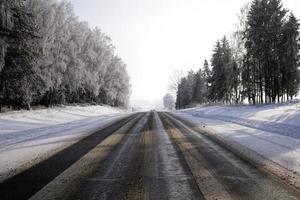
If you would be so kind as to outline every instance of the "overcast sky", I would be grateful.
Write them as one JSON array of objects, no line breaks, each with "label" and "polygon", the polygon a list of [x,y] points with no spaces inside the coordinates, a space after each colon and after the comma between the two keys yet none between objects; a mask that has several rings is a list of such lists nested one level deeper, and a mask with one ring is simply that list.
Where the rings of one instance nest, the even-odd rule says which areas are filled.
[{"label": "overcast sky", "polygon": [[[131,100],[156,101],[161,100],[163,95],[167,92],[169,77],[173,71],[180,69],[185,71],[191,69],[198,70],[202,65],[205,58],[210,59],[211,52],[214,45],[215,41],[225,35],[229,35],[234,29],[234,25],[237,21],[236,15],[242,6],[249,2],[248,0],[72,0],[76,13],[81,20],[89,22],[91,27],[97,26],[105,33],[111,37],[114,45],[116,46],[116,52],[128,66],[128,70],[131,80],[132,89]],[[289,9],[294,11],[295,15],[300,18],[300,0],[283,0],[284,6]]]}]

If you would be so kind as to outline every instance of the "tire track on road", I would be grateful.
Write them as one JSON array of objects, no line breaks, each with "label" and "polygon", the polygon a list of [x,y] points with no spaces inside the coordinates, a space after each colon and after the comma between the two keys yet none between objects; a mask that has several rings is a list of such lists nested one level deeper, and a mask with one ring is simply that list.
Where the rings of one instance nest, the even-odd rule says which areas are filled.
[{"label": "tire track on road", "polygon": [[300,187],[300,176],[296,173],[285,168],[271,160],[261,155],[257,152],[244,146],[241,144],[221,134],[217,134],[208,128],[203,127],[199,127],[198,125],[187,119],[171,113],[168,113],[169,115],[185,124],[185,125],[189,127],[194,131],[198,133],[198,135],[202,135],[231,152],[232,152],[241,159],[246,162],[262,171],[267,174],[273,178],[278,179],[280,183],[281,181],[283,186],[287,186],[288,184],[288,189],[296,192],[294,193],[299,193]]},{"label": "tire track on road", "polygon": [[141,199],[143,183],[141,185],[142,176],[140,172],[142,168],[144,158],[141,155],[142,148],[140,147],[142,135],[147,129],[149,121],[149,113],[147,113],[138,121],[134,124],[133,128],[127,131],[117,147],[116,147],[90,176],[86,178],[78,191],[68,199],[113,199],[132,199],[132,195],[135,194],[135,199]]},{"label": "tire track on road", "polygon": [[[170,115],[162,114],[165,125],[170,130],[169,133],[173,138],[183,153],[191,169],[201,191],[202,191],[206,199],[255,199],[259,200],[268,199],[299,199],[299,193],[283,184],[276,179],[274,179],[263,171],[260,170],[250,162],[246,162],[244,158],[242,159],[234,153],[211,140],[210,138],[194,131],[183,123],[172,117]],[[214,188],[218,184],[221,188],[217,187],[215,191],[211,190],[210,186]],[[204,173],[203,167],[210,173],[207,174]],[[215,184],[209,185],[210,181]]]},{"label": "tire track on road", "polygon": [[42,188],[48,183],[78,160],[108,136],[132,120],[140,114],[135,114],[131,116],[124,118],[109,126],[95,132],[54,155],[48,159],[43,161],[32,167],[6,180],[0,184],[1,200],[21,199],[28,199]]}]

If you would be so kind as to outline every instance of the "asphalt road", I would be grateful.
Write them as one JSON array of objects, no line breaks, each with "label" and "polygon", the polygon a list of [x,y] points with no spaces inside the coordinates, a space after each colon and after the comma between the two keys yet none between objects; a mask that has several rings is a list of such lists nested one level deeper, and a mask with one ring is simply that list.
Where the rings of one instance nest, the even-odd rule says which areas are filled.
[{"label": "asphalt road", "polygon": [[152,112],[138,113],[120,120],[109,126],[95,132],[40,163],[0,183],[0,200],[29,199],[107,199],[111,200],[118,199],[207,199],[215,200],[242,199],[252,199],[256,200],[273,199],[283,200],[294,199],[300,199],[300,191],[267,171],[258,167],[248,160],[208,135],[197,130],[189,124],[167,113]]}]

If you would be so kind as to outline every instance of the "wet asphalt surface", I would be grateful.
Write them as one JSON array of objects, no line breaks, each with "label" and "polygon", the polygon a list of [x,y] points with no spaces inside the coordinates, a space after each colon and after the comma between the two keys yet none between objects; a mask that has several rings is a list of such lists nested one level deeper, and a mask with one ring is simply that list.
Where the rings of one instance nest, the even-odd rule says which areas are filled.
[{"label": "wet asphalt surface", "polygon": [[168,113],[147,112],[149,113],[137,113],[122,119],[111,125],[93,133],[38,164],[0,183],[0,200],[13,199],[96,199],[193,199],[253,199],[257,200],[272,199],[284,200],[293,199],[300,199],[300,191],[268,173],[260,169],[245,159],[219,144],[206,135],[196,131],[189,125]]}]

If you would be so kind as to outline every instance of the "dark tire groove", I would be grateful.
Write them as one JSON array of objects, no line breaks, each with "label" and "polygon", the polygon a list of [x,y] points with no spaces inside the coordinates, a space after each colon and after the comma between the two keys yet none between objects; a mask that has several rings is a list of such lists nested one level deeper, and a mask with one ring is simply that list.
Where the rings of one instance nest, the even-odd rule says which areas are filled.
[{"label": "dark tire groove", "polygon": [[63,150],[59,152],[51,157],[28,169],[15,176],[8,179],[1,183],[0,184],[0,188],[1,200],[5,200],[20,199],[18,200],[28,199],[42,188],[83,156],[107,137],[133,119],[140,114],[134,114],[134,115],[119,120],[109,126],[97,131],[75,143]]},{"label": "dark tire groove", "polygon": [[[248,197],[248,191],[250,188],[255,186],[255,182],[248,178],[244,172],[238,168],[235,167],[229,162],[224,158],[218,154],[209,146],[197,138],[190,134],[185,134],[186,141],[178,141],[181,142],[187,142],[191,143],[198,152],[198,153],[202,155],[205,161],[202,160],[197,157],[194,158],[201,163],[208,162],[208,168],[211,173],[218,179],[231,195],[237,199]],[[168,117],[169,116],[164,115],[168,120],[169,128],[174,128],[178,130],[182,133],[188,132],[178,125],[175,121]],[[243,178],[248,180],[245,182],[239,181],[239,178]],[[225,179],[222,177],[233,177],[236,179]],[[247,187],[244,185],[247,184]]]},{"label": "dark tire groove", "polygon": [[164,178],[160,179],[159,179],[161,171],[163,170],[161,164],[160,166],[161,159],[158,150],[158,137],[159,137],[156,129],[157,125],[155,121],[154,114],[153,112],[152,114],[149,127],[150,141],[152,142],[146,147],[145,152],[146,156],[145,157],[145,167],[144,172],[145,170],[144,179],[144,190],[147,191],[148,196],[147,196],[143,199],[168,199],[168,191],[167,184]]},{"label": "dark tire groove", "polygon": [[[138,174],[140,169],[141,161],[144,158],[139,157],[139,152],[142,150],[139,145],[139,141],[141,137],[143,132],[148,129],[149,117],[145,114],[125,133],[126,135],[113,151],[103,160],[96,171],[88,177],[84,183],[79,187],[81,188],[68,199],[112,199],[133,199],[128,197],[129,190],[140,191],[140,186],[137,190],[135,183],[141,178]],[[143,117],[148,117],[144,120],[146,120],[145,124],[136,131],[136,127],[143,123],[144,118]]]},{"label": "dark tire groove", "polygon": [[[184,168],[185,169],[187,174],[189,174],[192,178],[193,176],[193,174],[186,160],[185,159],[182,151],[178,145],[174,140],[175,139],[171,139],[171,141],[180,159],[181,164]],[[196,199],[205,199],[205,198],[195,179],[195,177],[189,181],[191,186],[193,189],[195,193],[199,197]],[[163,125],[167,132],[168,132],[168,129],[172,129],[174,127],[171,127],[167,117],[162,113],[159,113],[159,116],[163,124]]]}]

